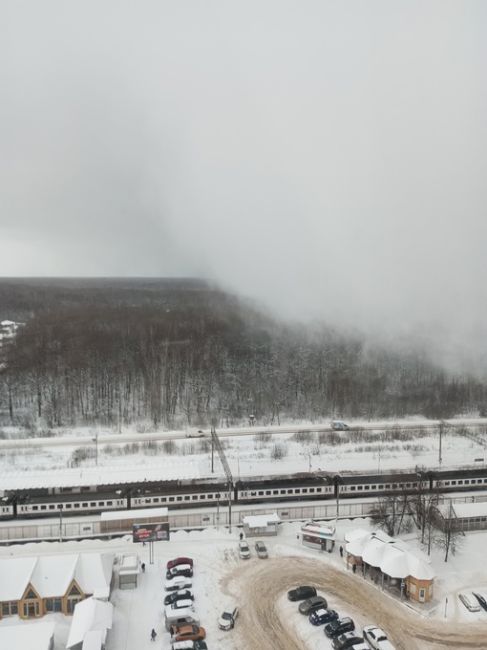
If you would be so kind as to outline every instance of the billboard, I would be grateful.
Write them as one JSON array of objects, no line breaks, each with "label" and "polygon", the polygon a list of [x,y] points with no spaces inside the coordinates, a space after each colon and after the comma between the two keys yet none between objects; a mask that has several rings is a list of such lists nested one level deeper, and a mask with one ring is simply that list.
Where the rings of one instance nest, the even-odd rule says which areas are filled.
[{"label": "billboard", "polygon": [[165,541],[169,541],[169,523],[146,523],[140,524],[134,523],[132,527],[133,538],[133,542],[144,542]]}]

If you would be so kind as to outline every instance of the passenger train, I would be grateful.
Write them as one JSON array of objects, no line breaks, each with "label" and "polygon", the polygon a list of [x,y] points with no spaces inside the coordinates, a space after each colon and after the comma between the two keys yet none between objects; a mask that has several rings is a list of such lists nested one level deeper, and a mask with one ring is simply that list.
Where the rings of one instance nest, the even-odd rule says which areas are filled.
[{"label": "passenger train", "polygon": [[0,519],[45,517],[54,516],[62,512],[63,516],[98,513],[103,511],[166,506],[172,509],[192,508],[198,506],[224,505],[231,499],[234,504],[315,500],[351,499],[361,497],[383,496],[401,492],[414,493],[421,491],[455,492],[479,490],[487,490],[487,468],[408,472],[361,473],[347,472],[336,474],[321,472],[298,473],[292,475],[269,477],[250,477],[238,480],[231,487],[221,479],[178,480],[109,485],[95,485],[87,487],[52,488],[6,491],[0,496]]}]

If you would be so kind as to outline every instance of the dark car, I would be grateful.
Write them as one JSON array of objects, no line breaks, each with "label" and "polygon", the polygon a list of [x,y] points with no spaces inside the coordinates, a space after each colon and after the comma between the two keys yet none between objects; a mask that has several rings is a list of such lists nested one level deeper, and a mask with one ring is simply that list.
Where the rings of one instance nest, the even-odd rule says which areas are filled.
[{"label": "dark car", "polygon": [[309,615],[313,610],[321,608],[326,609],[327,607],[327,602],[325,598],[321,596],[314,596],[300,603],[298,608],[300,613],[304,615]]},{"label": "dark car", "polygon": [[364,646],[364,638],[357,636],[352,632],[350,632],[336,637],[332,641],[332,647],[336,650],[347,650],[355,648],[360,645]]},{"label": "dark car", "polygon": [[296,601],[308,599],[312,597],[317,595],[316,589],[314,587],[306,586],[301,586],[288,592],[287,596],[290,601]]},{"label": "dark car", "polygon": [[482,608],[487,611],[487,601],[484,597],[484,596],[478,593],[474,592],[472,592],[474,596],[475,597]]},{"label": "dark car", "polygon": [[324,608],[320,608],[311,612],[309,619],[310,623],[317,626],[329,623],[338,619],[339,617],[338,613],[334,610],[329,610]]},{"label": "dark car", "polygon": [[165,597],[164,602],[164,606],[170,605],[180,600],[194,600],[194,596],[190,590],[182,590],[172,593]]},{"label": "dark car", "polygon": [[188,557],[179,557],[172,560],[168,561],[166,566],[167,570],[168,570],[178,565],[187,564],[191,566],[192,568],[193,564],[193,559],[192,559]]},{"label": "dark car", "polygon": [[166,579],[170,579],[176,576],[193,577],[193,567],[188,564],[179,564],[167,570],[166,575]]},{"label": "dark car", "polygon": [[208,648],[206,642],[202,640],[195,640],[193,644],[193,650],[208,650]]},{"label": "dark car", "polygon": [[324,632],[328,638],[332,638],[345,633],[346,632],[354,631],[355,627],[353,620],[350,618],[346,617],[342,619],[335,620],[326,625],[325,624]]}]

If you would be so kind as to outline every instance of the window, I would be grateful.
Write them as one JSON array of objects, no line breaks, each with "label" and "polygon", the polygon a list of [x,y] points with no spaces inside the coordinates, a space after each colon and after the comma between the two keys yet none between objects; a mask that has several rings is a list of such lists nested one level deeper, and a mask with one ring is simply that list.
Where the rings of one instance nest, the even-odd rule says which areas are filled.
[{"label": "window", "polygon": [[[92,507],[96,507],[97,503],[96,505],[96,502],[91,502],[90,505]],[[99,502],[101,503],[98,505],[102,506],[103,504],[103,502]]]},{"label": "window", "polygon": [[309,488],[309,492],[312,493],[316,492],[315,491],[315,488]]},{"label": "window", "polygon": [[46,506],[45,505],[41,505],[40,509],[44,511],[46,510]]},{"label": "window", "polygon": [[350,486],[350,491],[355,491],[356,489],[356,487],[354,486]]},{"label": "window", "polygon": [[75,503],[74,506],[75,510],[77,507],[79,510],[80,506],[80,503]]},{"label": "window", "polygon": [[266,490],[265,494],[268,495],[272,494],[271,493],[271,491],[270,490]]},{"label": "window", "polygon": [[49,505],[49,510],[53,510],[55,509],[55,505]]},{"label": "window", "polygon": [[308,489],[307,488],[303,488],[302,491],[302,493],[308,493]]},{"label": "window", "polygon": [[293,490],[292,489],[288,489],[287,492],[288,494],[292,494],[293,492]]},{"label": "window", "polygon": [[364,487],[365,490],[370,490],[370,486],[367,485],[365,486]]},{"label": "window", "polygon": [[74,595],[80,595],[81,592],[80,591],[75,584],[73,584],[71,589],[69,593],[69,596]]},{"label": "window", "polygon": [[198,495],[192,495],[192,500],[196,500],[198,499]]},{"label": "window", "polygon": [[181,496],[177,496],[179,497],[176,497],[176,501],[178,502],[182,501],[182,497]]},{"label": "window", "polygon": [[67,509],[71,509],[72,508],[72,504],[68,503],[69,504],[65,504],[65,508]]},{"label": "window", "polygon": [[261,496],[265,495],[264,494],[264,492],[262,491],[258,491],[258,495]]},{"label": "window", "polygon": [[187,501],[191,500],[190,499],[190,497],[191,496],[188,495],[184,496],[184,500]]},{"label": "window", "polygon": [[29,590],[25,597],[25,599],[37,599],[37,595],[34,593],[32,589],[30,590]]},{"label": "window", "polygon": [[38,510],[38,506],[34,506],[36,505],[32,506],[32,508],[35,512],[36,511]]},{"label": "window", "polygon": [[168,502],[174,502],[174,499],[176,499],[172,496],[170,496],[168,500],[170,501]]},{"label": "window", "polygon": [[425,596],[425,589],[423,588],[422,587],[419,591],[419,596],[420,600],[424,600]]},{"label": "window", "polygon": [[279,493],[279,491],[277,490],[273,490],[273,495],[278,495]]}]

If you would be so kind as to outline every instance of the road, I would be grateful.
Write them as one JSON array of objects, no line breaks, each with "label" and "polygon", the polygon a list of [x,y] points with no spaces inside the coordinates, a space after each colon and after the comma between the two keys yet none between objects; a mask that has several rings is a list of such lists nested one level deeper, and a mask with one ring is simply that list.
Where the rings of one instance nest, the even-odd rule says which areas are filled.
[{"label": "road", "polygon": [[[291,618],[282,616],[279,601],[284,593],[302,583],[314,586],[324,594],[342,601],[346,609],[354,615],[354,609],[360,617],[385,629],[397,650],[438,650],[448,648],[457,650],[487,647],[487,622],[462,625],[447,623],[437,619],[426,619],[383,593],[377,588],[358,576],[341,571],[321,561],[304,557],[282,557],[265,560],[252,560],[242,564],[223,580],[222,589],[240,603],[239,622],[234,631],[241,641],[238,647],[265,650],[305,650],[306,646],[296,633]],[[302,616],[296,611],[296,618]]]},{"label": "road", "polygon": [[[169,440],[181,440],[202,438],[210,436],[210,430],[202,430],[201,434],[194,430],[190,433],[183,431],[160,431],[152,433],[101,433],[96,436],[92,434],[81,436],[57,436],[37,438],[13,439],[0,439],[0,450],[9,449],[60,447],[93,447],[96,439],[99,445],[108,444],[112,445],[129,443],[158,442]],[[331,431],[330,423],[321,424],[290,425],[261,427],[257,426],[237,428],[217,429],[218,437],[253,436],[257,434],[267,433],[272,435],[303,432],[316,432]],[[409,429],[430,429],[439,428],[440,420],[405,420],[403,421],[382,421],[354,423],[350,431],[362,429],[384,431],[392,428]],[[443,420],[446,425],[458,427],[487,427],[487,418],[468,418],[470,419]]]}]

